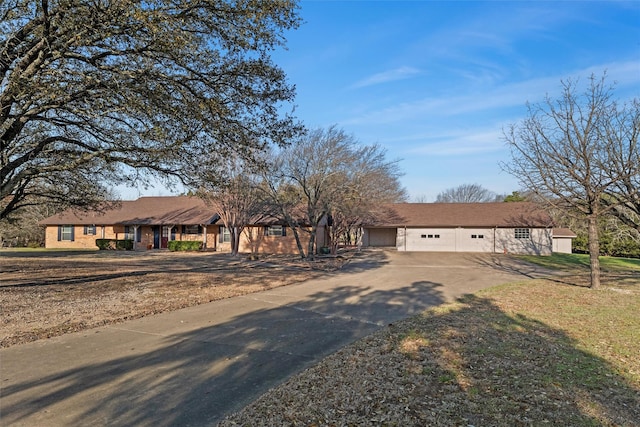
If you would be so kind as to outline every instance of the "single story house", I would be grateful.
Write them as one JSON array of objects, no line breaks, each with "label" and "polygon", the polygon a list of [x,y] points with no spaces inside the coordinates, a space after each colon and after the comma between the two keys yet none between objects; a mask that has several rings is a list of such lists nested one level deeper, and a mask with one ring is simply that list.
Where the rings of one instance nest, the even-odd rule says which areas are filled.
[{"label": "single story house", "polygon": [[[362,247],[394,247],[399,251],[484,252],[546,255],[555,252],[571,253],[571,239],[576,236],[570,230],[554,228],[550,216],[534,204],[528,203],[399,203],[385,206],[378,220],[362,228]],[[204,250],[230,251],[230,234],[222,223],[218,214],[200,198],[187,196],[170,196],[165,197],[142,197],[134,201],[123,201],[101,211],[80,212],[76,210],[68,210],[39,222],[46,227],[45,247],[50,248],[96,248],[96,238],[133,240],[135,250],[166,249],[170,240],[201,240]],[[246,228],[240,240],[240,252],[282,253],[298,253],[293,232],[285,225],[271,218]],[[326,244],[327,234],[324,227],[319,227],[316,237],[317,248]],[[310,234],[298,233],[306,250]]]},{"label": "single story house", "polygon": [[534,204],[525,202],[499,203],[401,203],[387,206],[386,213],[375,223],[364,227],[362,244],[366,247],[394,247],[399,251],[472,252],[506,253],[546,255],[555,252],[571,253],[571,238],[576,237],[570,230],[554,228],[552,220],[548,214]]},{"label": "single story house", "polygon": [[[45,248],[84,249],[96,249],[96,239],[124,239],[133,240],[135,250],[158,249],[166,249],[170,240],[191,240],[202,241],[204,249],[225,252],[231,251],[229,230],[224,226],[218,214],[200,198],[188,196],[166,196],[162,197],[142,197],[133,201],[121,201],[110,207],[97,211],[84,212],[70,209],[41,221],[40,224],[46,227],[45,240]],[[251,252],[251,245],[257,245],[256,250],[263,253],[296,253],[297,248],[294,236],[287,227],[272,219],[254,225],[245,229],[244,235],[240,240],[240,252]],[[309,233],[300,233],[300,237],[305,248],[308,243]]]}]

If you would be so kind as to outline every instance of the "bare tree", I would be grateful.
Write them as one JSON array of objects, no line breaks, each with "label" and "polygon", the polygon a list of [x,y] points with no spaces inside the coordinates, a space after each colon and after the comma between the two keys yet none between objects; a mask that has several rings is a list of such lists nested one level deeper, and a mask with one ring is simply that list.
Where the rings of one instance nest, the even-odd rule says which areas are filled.
[{"label": "bare tree", "polygon": [[638,136],[640,132],[640,100],[635,99],[621,109],[614,104],[610,111],[610,117],[604,122],[602,131],[603,135],[609,142],[606,147],[609,164],[602,166],[614,183],[603,199],[605,205],[613,207],[612,213],[624,224],[640,233],[640,148],[638,144]]},{"label": "bare tree", "polygon": [[311,131],[305,136],[297,141],[283,153],[284,159],[284,174],[297,189],[301,197],[301,201],[304,206],[306,219],[311,226],[309,230],[310,236],[307,252],[307,256],[313,258],[315,251],[315,239],[318,227],[323,219],[331,212],[331,208],[335,202],[342,186],[344,177],[351,164],[356,161],[352,148],[356,142],[355,138],[334,126],[327,129],[316,129]]},{"label": "bare tree", "polygon": [[[577,92],[577,81],[562,81],[562,93],[557,100],[547,97],[544,103],[537,105],[529,105],[529,116],[519,123],[510,126],[505,132],[505,138],[511,149],[512,162],[503,165],[504,169],[518,178],[523,186],[550,204],[568,212],[576,212],[588,221],[588,232],[591,272],[591,288],[600,287],[599,243],[598,222],[603,215],[615,209],[617,203],[603,203],[604,198],[637,172],[640,161],[637,155],[637,138],[621,138],[617,135],[637,135],[637,131],[626,127],[638,125],[622,118],[629,113],[629,108],[637,110],[637,102],[619,109],[613,98],[613,88],[606,85],[606,73],[601,79],[591,76],[587,90],[581,96]],[[624,159],[622,168],[610,169],[617,156]]]},{"label": "bare tree", "polygon": [[203,1],[181,0],[90,2],[79,0],[2,0],[0,4],[0,219],[30,202],[46,197],[71,205],[91,206],[105,195],[105,188],[114,183],[138,184],[153,176],[179,179],[191,185],[193,165],[205,161],[205,154],[213,162],[233,154],[247,157],[261,150],[270,142],[281,143],[301,129],[289,114],[282,114],[282,103],[293,100],[295,90],[287,82],[283,71],[272,63],[269,52],[284,43],[283,32],[299,25],[295,0],[269,1]]},{"label": "bare tree", "polygon": [[265,212],[271,216],[278,219],[288,226],[292,231],[301,259],[306,258],[305,250],[300,239],[300,231],[303,229],[300,220],[304,215],[304,210],[301,205],[303,199],[302,192],[292,182],[290,178],[286,175],[284,154],[271,151],[265,154],[265,160],[263,166],[259,170],[261,181],[257,188],[257,197],[262,201],[265,208]]},{"label": "bare tree", "polygon": [[340,178],[340,183],[329,207],[329,214],[332,220],[329,228],[331,250],[334,254],[339,243],[349,244],[360,237],[358,233],[364,224],[372,223],[385,214],[384,209],[385,204],[402,202],[406,200],[406,192],[398,180],[402,175],[398,160],[391,161],[386,158],[386,150],[377,145],[361,146],[352,146],[353,160],[345,169]]},{"label": "bare tree", "polygon": [[[316,251],[316,234],[323,221],[327,221],[330,233],[331,244],[334,251],[338,242],[350,240],[363,223],[374,219],[383,204],[404,201],[407,195],[398,180],[401,174],[397,161],[386,160],[386,151],[377,145],[365,146],[336,126],[325,129],[316,129],[276,153],[272,151],[261,173],[262,181],[259,187],[262,197],[270,207],[269,213],[292,228],[301,258],[313,257]],[[300,236],[301,231],[310,234],[306,252],[302,245]]]},{"label": "bare tree", "polygon": [[406,194],[399,182],[400,172],[397,161],[388,161],[384,150],[376,145],[361,145],[355,137],[334,126],[324,129],[315,129],[283,151],[283,175],[288,181],[288,186],[298,198],[303,207],[306,222],[311,225],[307,256],[313,257],[315,252],[315,239],[318,227],[327,218],[330,232],[331,245],[334,252],[339,241],[374,215],[383,204],[405,200]]},{"label": "bare tree", "polygon": [[37,247],[44,246],[45,240],[45,228],[39,225],[39,221],[60,212],[59,208],[56,204],[48,203],[45,201],[32,201],[34,202],[16,212],[12,215],[0,220],[0,247],[7,246],[16,246],[23,247],[28,246]]},{"label": "bare tree", "polygon": [[210,185],[203,186],[198,193],[218,214],[225,227],[229,230],[231,243],[231,255],[238,255],[241,236],[246,227],[259,222],[265,217],[265,207],[257,193],[258,182],[255,175],[251,170],[251,166],[244,162],[238,160],[227,162],[227,168],[221,180],[219,169],[215,178],[208,181]]},{"label": "bare tree", "polygon": [[411,201],[413,203],[428,203],[428,198],[426,195],[422,194],[421,194],[413,197]]},{"label": "bare tree", "polygon": [[483,203],[496,201],[497,194],[487,189],[478,184],[464,184],[457,187],[445,190],[437,195],[435,203]]}]

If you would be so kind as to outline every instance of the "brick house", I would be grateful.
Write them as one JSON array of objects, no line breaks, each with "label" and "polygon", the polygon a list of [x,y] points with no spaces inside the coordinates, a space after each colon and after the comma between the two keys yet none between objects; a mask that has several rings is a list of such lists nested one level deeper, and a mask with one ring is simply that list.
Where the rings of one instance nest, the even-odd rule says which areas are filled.
[{"label": "brick house", "polygon": [[[507,253],[547,255],[553,252],[571,253],[571,239],[576,236],[570,230],[555,228],[549,215],[534,204],[524,202],[502,203],[405,203],[386,205],[384,214],[376,222],[363,227],[361,244],[365,247],[394,247],[399,251],[473,252]],[[45,247],[50,248],[81,249],[96,249],[95,239],[100,238],[133,240],[135,250],[166,249],[170,240],[194,240],[202,242],[204,250],[230,252],[230,236],[217,213],[200,198],[185,196],[165,197],[142,197],[134,201],[123,201],[113,208],[98,212],[80,212],[69,210],[41,221],[46,228]],[[272,218],[247,227],[240,241],[239,252],[280,253],[297,253],[297,246],[290,228]],[[328,242],[325,227],[319,227],[316,237],[317,248]],[[308,246],[309,233],[303,231],[300,235],[304,249]]]},{"label": "brick house", "polygon": [[[45,248],[84,249],[97,249],[95,240],[100,238],[133,240],[135,250],[158,249],[166,249],[170,240],[192,240],[201,241],[206,250],[227,252],[231,250],[229,233],[220,220],[219,215],[200,198],[187,196],[166,196],[164,197],[142,197],[133,201],[122,201],[112,208],[97,212],[81,212],[74,210],[68,210],[43,220],[39,223],[46,227],[45,240]],[[247,238],[251,234],[256,251],[264,253],[296,253],[297,249],[293,235],[288,227],[273,220],[267,220],[246,228],[243,236],[240,240],[240,252],[251,252],[251,241]],[[310,234],[302,232],[300,236],[306,248]]]}]

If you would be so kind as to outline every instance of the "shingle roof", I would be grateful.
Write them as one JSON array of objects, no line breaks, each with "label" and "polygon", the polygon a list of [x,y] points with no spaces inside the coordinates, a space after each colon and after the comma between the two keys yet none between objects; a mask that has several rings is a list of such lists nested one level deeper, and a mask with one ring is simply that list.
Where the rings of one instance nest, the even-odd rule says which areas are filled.
[{"label": "shingle roof", "polygon": [[[534,204],[523,202],[503,203],[399,203],[385,206],[385,212],[376,223],[368,226],[377,227],[549,227],[553,225],[550,216]],[[65,224],[84,225],[93,224],[102,225],[113,224],[136,225],[182,225],[213,224],[220,218],[214,210],[198,197],[182,196],[165,196],[163,197],[142,197],[134,201],[123,201],[113,208],[105,209],[101,212],[85,212],[69,210],[40,221],[41,225],[61,225]],[[266,219],[260,223],[269,223]]]},{"label": "shingle roof", "polygon": [[574,232],[567,228],[553,228],[553,237],[574,238],[578,237],[577,236]]},{"label": "shingle roof", "polygon": [[102,212],[96,211],[85,212],[69,210],[45,219],[39,223],[43,225],[49,225],[72,224],[76,225],[97,224],[102,225],[113,224],[136,225],[166,225],[183,224],[187,225],[214,224],[219,218],[216,212],[198,197],[182,196],[166,196],[164,197],[142,197],[134,201],[120,201],[116,207],[104,209]]},{"label": "shingle roof", "polygon": [[388,213],[376,223],[370,225],[376,227],[511,227],[549,227],[553,225],[553,221],[547,213],[534,204],[526,202],[500,202],[498,203],[404,203],[388,205],[387,209]]}]

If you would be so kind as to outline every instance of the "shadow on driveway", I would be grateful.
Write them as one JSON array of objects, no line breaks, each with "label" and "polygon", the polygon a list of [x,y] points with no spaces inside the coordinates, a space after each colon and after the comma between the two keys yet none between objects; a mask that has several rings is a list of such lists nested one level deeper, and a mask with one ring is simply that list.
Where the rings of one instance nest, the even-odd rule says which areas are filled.
[{"label": "shadow on driveway", "polygon": [[[262,309],[238,316],[217,325],[161,337],[146,337],[130,340],[130,354],[102,362],[94,362],[100,356],[101,334],[108,333],[111,328],[65,343],[66,337],[61,337],[58,347],[77,347],[76,352],[69,350],[78,359],[74,362],[61,360],[60,365],[76,364],[80,366],[54,371],[31,372],[28,380],[13,377],[12,366],[25,367],[27,351],[44,351],[38,357],[64,357],[50,353],[56,346],[49,345],[41,347],[36,343],[3,350],[2,420],[5,425],[112,425],[164,426],[213,425],[227,414],[243,407],[268,389],[347,344],[380,328],[380,323],[394,321],[443,302],[438,283],[420,281],[403,288],[382,291],[360,286],[341,286],[327,291],[321,290],[297,302],[274,308]],[[148,351],[140,352],[137,348],[150,338],[156,340]]]}]

